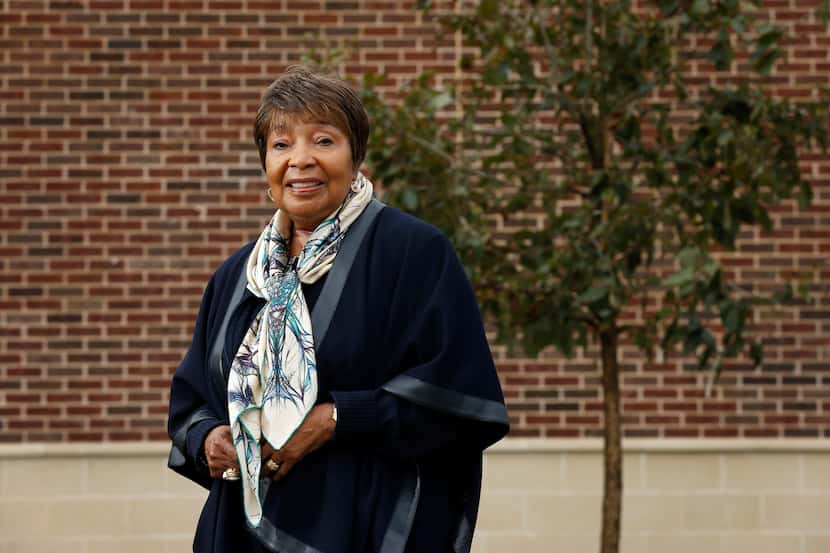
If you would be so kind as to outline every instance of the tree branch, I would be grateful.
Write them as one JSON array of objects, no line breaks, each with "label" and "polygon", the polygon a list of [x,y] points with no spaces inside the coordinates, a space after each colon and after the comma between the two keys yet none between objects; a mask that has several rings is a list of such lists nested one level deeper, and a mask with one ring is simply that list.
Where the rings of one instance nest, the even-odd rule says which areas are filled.
[{"label": "tree branch", "polygon": [[493,173],[488,173],[469,167],[460,167],[454,158],[433,144],[412,133],[406,133],[406,137],[412,140],[424,148],[437,155],[449,163],[453,168],[490,180],[494,180],[503,186],[507,186],[511,184],[499,178]]}]

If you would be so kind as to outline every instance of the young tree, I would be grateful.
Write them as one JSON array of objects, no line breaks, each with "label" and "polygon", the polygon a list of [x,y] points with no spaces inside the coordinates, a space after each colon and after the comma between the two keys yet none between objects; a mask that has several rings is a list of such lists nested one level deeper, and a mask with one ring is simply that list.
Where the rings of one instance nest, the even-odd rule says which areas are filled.
[{"label": "young tree", "polygon": [[[377,92],[377,76],[364,80],[364,97],[376,123],[369,163],[393,201],[442,227],[453,239],[477,289],[485,314],[498,328],[498,338],[532,354],[551,344],[568,355],[591,342],[600,346],[604,400],[605,484],[602,513],[601,553],[616,553],[619,546],[622,488],[619,361],[620,341],[634,343],[649,357],[656,348],[696,356],[699,368],[719,372],[724,358],[747,354],[759,364],[762,350],[748,328],[755,305],[785,299],[787,295],[766,296],[744,283],[741,288],[730,282],[716,254],[735,249],[741,231],[749,227],[772,228],[771,207],[793,197],[803,206],[811,199],[811,186],[798,169],[799,152],[825,146],[828,115],[820,98],[796,104],[770,96],[764,79],[776,62],[782,31],[766,22],[760,2],[712,1],[481,0],[440,18],[445,29],[460,33],[470,54],[461,61],[467,80],[446,91],[434,90],[428,74],[409,84],[403,103],[389,107]],[[730,78],[713,80],[707,87],[687,87],[689,63],[703,60]]]}]

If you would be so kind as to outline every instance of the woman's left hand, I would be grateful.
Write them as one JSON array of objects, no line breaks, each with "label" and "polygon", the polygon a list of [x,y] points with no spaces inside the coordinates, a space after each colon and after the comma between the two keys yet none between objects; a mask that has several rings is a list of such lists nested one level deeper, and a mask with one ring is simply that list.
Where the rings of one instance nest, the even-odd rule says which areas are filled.
[{"label": "woman's left hand", "polygon": [[[262,448],[262,468],[263,474],[272,476],[274,481],[278,481],[285,477],[299,461],[312,452],[318,449],[333,438],[336,422],[332,419],[333,403],[326,403],[315,406],[309,413],[290,439],[278,450],[274,450],[269,444],[265,443]],[[272,460],[279,465],[277,471],[272,471],[268,466],[268,460]]]}]

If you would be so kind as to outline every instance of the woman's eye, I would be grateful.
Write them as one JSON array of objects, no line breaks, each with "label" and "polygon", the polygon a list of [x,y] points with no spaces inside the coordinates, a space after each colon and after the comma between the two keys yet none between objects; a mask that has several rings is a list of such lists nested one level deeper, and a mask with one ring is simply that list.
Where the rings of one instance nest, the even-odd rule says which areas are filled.
[{"label": "woman's eye", "polygon": [[327,137],[323,137],[319,139],[318,140],[318,144],[323,145],[331,145],[334,143],[333,140]]},{"label": "woman's eye", "polygon": [[274,144],[274,148],[280,150],[280,149],[284,149],[288,147],[288,144],[285,142],[277,142]]}]

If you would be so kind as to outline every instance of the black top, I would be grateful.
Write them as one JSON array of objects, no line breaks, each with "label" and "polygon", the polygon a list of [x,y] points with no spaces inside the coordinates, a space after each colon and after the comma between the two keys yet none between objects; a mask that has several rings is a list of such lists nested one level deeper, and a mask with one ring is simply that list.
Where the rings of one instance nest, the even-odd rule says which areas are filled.
[{"label": "black top", "polygon": [[[263,502],[263,524],[253,532],[246,527],[239,483],[212,479],[196,460],[208,432],[217,425],[228,424],[226,389],[218,389],[221,378],[211,378],[210,351],[253,243],[239,250],[217,270],[205,290],[190,349],[174,375],[171,392],[169,430],[187,432],[174,469],[211,490],[195,532],[194,551],[224,553],[260,550],[290,553],[436,552],[468,550],[477,512],[481,472],[481,451],[505,435],[509,425],[501,391],[473,292],[450,243],[437,229],[388,206],[377,215],[356,258],[323,343],[317,345],[318,402],[335,401],[339,415],[334,440],[299,462],[282,481],[269,487]],[[227,367],[263,302],[246,290],[228,323],[222,365]],[[312,310],[326,278],[301,288]]]}]

